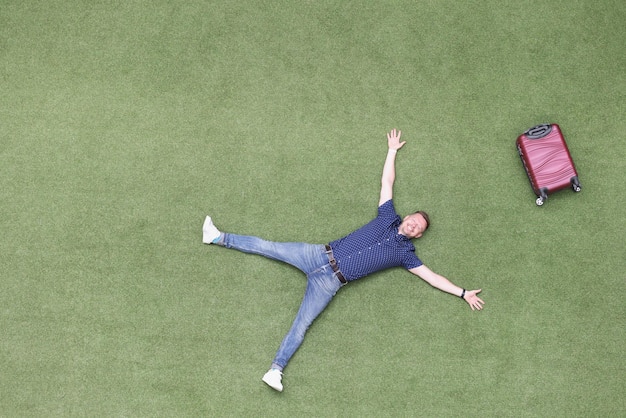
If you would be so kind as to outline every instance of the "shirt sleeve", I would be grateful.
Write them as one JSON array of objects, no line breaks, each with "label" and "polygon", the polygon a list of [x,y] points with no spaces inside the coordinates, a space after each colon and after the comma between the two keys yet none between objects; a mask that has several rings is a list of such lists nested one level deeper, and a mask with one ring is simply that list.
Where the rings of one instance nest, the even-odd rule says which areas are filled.
[{"label": "shirt sleeve", "polygon": [[378,217],[380,218],[394,220],[400,216],[396,213],[392,198],[378,207]]},{"label": "shirt sleeve", "polygon": [[422,262],[413,251],[409,253],[408,252],[403,264],[406,269],[409,270],[416,268],[424,264]]}]

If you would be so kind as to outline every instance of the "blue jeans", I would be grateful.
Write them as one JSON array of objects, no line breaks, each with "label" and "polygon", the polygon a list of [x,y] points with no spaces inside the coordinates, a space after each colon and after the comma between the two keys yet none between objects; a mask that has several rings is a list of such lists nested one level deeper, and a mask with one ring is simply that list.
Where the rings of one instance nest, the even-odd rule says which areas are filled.
[{"label": "blue jeans", "polygon": [[273,363],[283,369],[304,340],[305,334],[311,324],[330,302],[342,285],[330,266],[324,245],[316,245],[304,243],[282,243],[267,241],[257,237],[236,235],[225,233],[223,246],[248,253],[261,255],[265,257],[287,263],[299,269],[307,275],[307,285],[303,300],[291,328],[284,338],[279,348]]}]

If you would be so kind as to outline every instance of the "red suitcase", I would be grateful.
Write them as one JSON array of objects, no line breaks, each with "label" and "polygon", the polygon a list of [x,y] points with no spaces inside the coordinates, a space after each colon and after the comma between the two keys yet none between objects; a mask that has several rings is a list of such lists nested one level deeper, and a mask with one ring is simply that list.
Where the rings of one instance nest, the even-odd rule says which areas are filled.
[{"label": "red suitcase", "polygon": [[543,205],[549,194],[571,186],[575,192],[579,192],[581,187],[575,167],[568,148],[558,124],[542,124],[531,128],[518,137],[516,142],[518,151],[534,192],[537,196],[536,203],[539,206]]}]

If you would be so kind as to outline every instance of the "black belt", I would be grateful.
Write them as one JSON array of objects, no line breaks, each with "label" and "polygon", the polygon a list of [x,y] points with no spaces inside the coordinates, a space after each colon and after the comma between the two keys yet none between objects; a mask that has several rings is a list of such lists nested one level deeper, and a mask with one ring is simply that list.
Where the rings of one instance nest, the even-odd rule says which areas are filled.
[{"label": "black belt", "polygon": [[336,276],[341,283],[345,284],[348,282],[347,281],[339,269],[336,260],[335,260],[331,246],[327,244],[326,246],[325,244],[326,253],[328,257],[329,261],[329,264],[336,275]]}]

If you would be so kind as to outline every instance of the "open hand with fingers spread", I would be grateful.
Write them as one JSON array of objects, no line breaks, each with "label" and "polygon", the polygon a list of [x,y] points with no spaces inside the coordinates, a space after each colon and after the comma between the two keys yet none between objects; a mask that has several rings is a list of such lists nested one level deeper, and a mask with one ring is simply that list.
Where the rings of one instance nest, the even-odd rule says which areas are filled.
[{"label": "open hand with fingers spread", "polygon": [[406,142],[407,141],[400,142],[401,132],[402,131],[394,129],[387,134],[388,144],[389,149],[395,150],[396,151],[402,147]]},{"label": "open hand with fingers spread", "polygon": [[463,297],[463,298],[470,306],[472,310],[482,310],[484,303],[484,301],[476,295],[482,291],[482,289],[479,289],[477,290],[466,291]]}]

